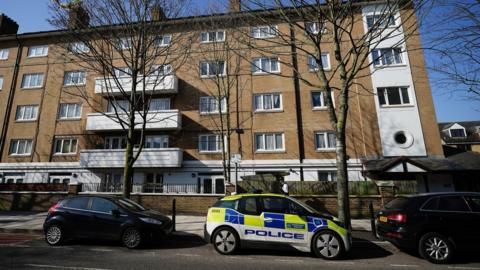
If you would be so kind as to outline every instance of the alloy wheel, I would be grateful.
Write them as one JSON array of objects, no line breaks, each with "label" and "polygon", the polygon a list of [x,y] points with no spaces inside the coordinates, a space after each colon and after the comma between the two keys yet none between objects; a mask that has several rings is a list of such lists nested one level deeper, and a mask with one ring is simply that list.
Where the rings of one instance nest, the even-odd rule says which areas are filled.
[{"label": "alloy wheel", "polygon": [[340,252],[340,244],[337,238],[333,234],[329,233],[324,233],[318,236],[316,243],[316,246],[319,252],[323,257],[328,258],[333,258],[337,256]]},{"label": "alloy wheel", "polygon": [[59,243],[62,237],[62,232],[59,226],[55,225],[51,225],[47,230],[46,235],[46,239],[47,243],[51,245],[55,245]]},{"label": "alloy wheel", "polygon": [[445,260],[448,256],[450,252],[449,248],[447,244],[445,241],[438,237],[434,236],[435,237],[428,238],[426,242],[425,243],[425,251],[427,255],[433,259],[438,260],[438,261]]},{"label": "alloy wheel", "polygon": [[220,230],[216,235],[215,240],[214,238],[214,243],[218,250],[224,253],[231,253],[236,247],[236,240],[234,234],[227,230]]},{"label": "alloy wheel", "polygon": [[137,229],[133,228],[128,228],[124,233],[122,239],[124,245],[128,248],[135,248],[139,246],[140,245],[141,237],[140,233]]}]

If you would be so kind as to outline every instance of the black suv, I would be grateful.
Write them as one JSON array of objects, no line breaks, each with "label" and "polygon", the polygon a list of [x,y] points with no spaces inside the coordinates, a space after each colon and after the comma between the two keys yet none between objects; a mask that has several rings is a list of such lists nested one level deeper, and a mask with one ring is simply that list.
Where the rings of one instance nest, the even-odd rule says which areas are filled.
[{"label": "black suv", "polygon": [[124,245],[129,248],[138,248],[146,239],[154,239],[168,234],[173,230],[172,222],[169,218],[151,210],[148,210],[142,206],[128,199],[119,197],[97,196],[78,196],[63,200],[54,205],[49,209],[48,214],[43,226],[46,242],[51,245],[56,245],[61,244],[66,238],[85,238],[121,240]]},{"label": "black suv", "polygon": [[376,216],[376,227],[378,235],[382,238],[400,247],[408,249],[416,249],[422,257],[433,263],[446,263],[451,260],[455,252],[471,248],[478,249],[478,242],[480,238],[480,193],[431,193],[397,198],[388,203]]}]

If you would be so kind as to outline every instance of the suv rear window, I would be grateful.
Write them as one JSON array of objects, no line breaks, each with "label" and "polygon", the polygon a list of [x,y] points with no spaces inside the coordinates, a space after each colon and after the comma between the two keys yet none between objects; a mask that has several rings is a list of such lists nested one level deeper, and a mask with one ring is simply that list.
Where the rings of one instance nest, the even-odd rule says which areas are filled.
[{"label": "suv rear window", "polygon": [[469,212],[470,210],[462,196],[447,196],[445,197],[441,197],[433,198],[426,202],[426,203],[422,208],[423,210],[446,211],[450,211]]},{"label": "suv rear window", "polygon": [[234,209],[235,211],[237,208],[238,200],[218,200],[213,206],[213,207],[222,208]]},{"label": "suv rear window", "polygon": [[403,209],[407,208],[410,201],[408,198],[396,198],[385,205],[385,209]]},{"label": "suv rear window", "polygon": [[88,203],[89,199],[88,197],[78,197],[76,198],[72,198],[67,201],[65,205],[65,206],[69,208],[86,210],[87,208]]}]

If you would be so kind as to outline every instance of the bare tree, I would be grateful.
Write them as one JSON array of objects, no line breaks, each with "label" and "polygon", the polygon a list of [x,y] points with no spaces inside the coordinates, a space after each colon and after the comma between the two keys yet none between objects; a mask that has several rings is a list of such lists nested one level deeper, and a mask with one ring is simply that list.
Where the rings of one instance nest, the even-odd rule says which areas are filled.
[{"label": "bare tree", "polygon": [[425,28],[430,30],[426,33],[427,41],[426,48],[436,57],[432,57],[429,67],[433,72],[433,81],[437,86],[438,89],[442,89],[461,97],[480,101],[480,1],[476,0],[462,0],[458,1],[432,0],[433,6],[428,24]]},{"label": "bare tree", "polygon": [[[242,5],[242,9],[250,11],[251,24],[266,26],[246,34],[250,36],[249,46],[264,56],[279,55],[281,64],[292,70],[291,74],[284,72],[280,74],[272,73],[278,76],[290,76],[308,86],[323,90],[330,121],[335,134],[336,161],[337,169],[338,210],[339,219],[351,228],[348,188],[347,153],[346,137],[347,117],[349,113],[349,102],[352,95],[362,95],[354,89],[360,89],[366,94],[374,95],[375,91],[362,84],[362,78],[367,78],[375,69],[371,68],[374,63],[380,61],[390,61],[392,56],[371,55],[372,50],[377,49],[382,42],[396,38],[397,42],[388,47],[399,47],[417,29],[415,11],[423,1],[414,2],[401,0],[369,1],[346,1],[332,0],[318,1],[297,0],[283,1],[277,0],[267,1],[245,0]],[[367,5],[375,5],[374,11],[368,19],[362,16],[362,8]],[[299,67],[299,59],[307,60],[311,73],[306,75]],[[326,55],[329,51],[332,56],[331,67]],[[281,25],[287,26],[285,31],[280,29]],[[257,37],[268,37],[259,41]],[[280,27],[270,27],[277,24]]]},{"label": "bare tree", "polygon": [[[66,61],[74,61],[85,71],[92,75],[101,76],[101,80],[95,82],[95,87],[109,103],[109,112],[105,112],[104,100],[82,86],[67,91],[68,93],[82,98],[92,110],[102,114],[120,125],[126,137],[123,189],[123,195],[129,197],[132,188],[133,166],[144,148],[146,127],[149,123],[176,121],[172,118],[159,116],[155,111],[162,108],[153,108],[152,97],[162,93],[162,89],[174,87],[175,79],[172,75],[188,55],[188,37],[180,35],[167,20],[171,18],[177,18],[183,11],[187,1],[153,0],[75,0],[64,3],[58,0],[53,0],[50,6],[52,16],[50,23],[65,32],[58,44],[63,49]],[[63,79],[71,81],[74,86],[85,80],[85,73],[73,73]]]}]

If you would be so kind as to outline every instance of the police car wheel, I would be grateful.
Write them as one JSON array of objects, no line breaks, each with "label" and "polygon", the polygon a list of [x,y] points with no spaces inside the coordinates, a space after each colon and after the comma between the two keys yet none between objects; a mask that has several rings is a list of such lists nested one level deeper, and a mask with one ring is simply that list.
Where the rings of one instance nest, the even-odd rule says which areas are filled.
[{"label": "police car wheel", "polygon": [[316,234],[314,238],[312,243],[313,247],[312,248],[315,254],[319,257],[326,259],[336,259],[343,255],[343,245],[342,241],[338,235],[332,232],[328,231],[323,231],[317,234]]},{"label": "police car wheel", "polygon": [[454,247],[451,241],[446,237],[440,234],[436,233],[428,233],[421,237],[419,244],[419,252],[422,257],[432,263],[441,264],[448,263],[452,259],[454,251]]},{"label": "police car wheel", "polygon": [[225,254],[225,255],[234,253],[238,247],[239,245],[239,240],[235,232],[230,228],[225,227],[217,230],[214,234],[212,239],[213,239],[212,243],[213,243],[215,250],[221,254]]}]

